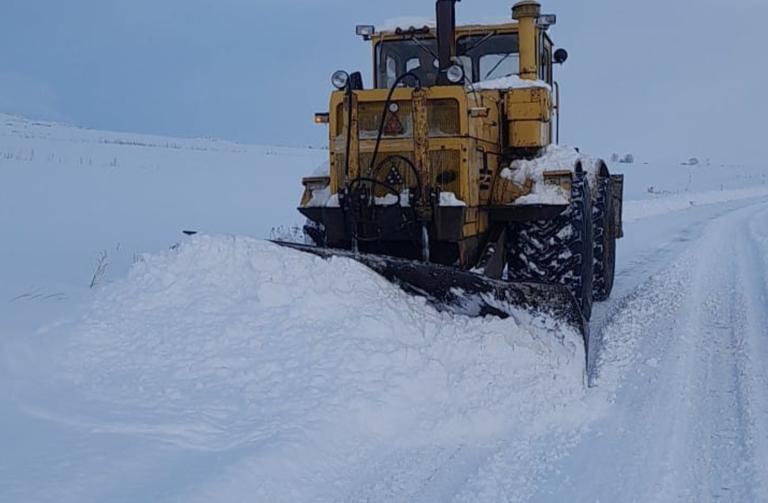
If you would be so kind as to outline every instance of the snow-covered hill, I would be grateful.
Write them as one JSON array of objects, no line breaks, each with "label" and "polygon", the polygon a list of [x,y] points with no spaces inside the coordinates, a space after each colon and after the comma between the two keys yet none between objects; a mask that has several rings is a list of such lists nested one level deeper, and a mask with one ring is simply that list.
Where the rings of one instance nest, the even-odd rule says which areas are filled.
[{"label": "snow-covered hill", "polygon": [[[410,297],[355,262],[338,259],[329,262],[261,242],[273,227],[302,221],[294,209],[300,190],[299,178],[325,159],[325,152],[97,132],[0,116],[0,455],[0,501],[29,502],[256,502],[767,501],[768,417],[764,392],[768,379],[761,363],[768,355],[768,167],[638,165],[622,166],[627,178],[626,239],[620,242],[616,290],[612,301],[596,305],[591,332],[604,340],[595,388],[585,388],[576,335],[552,330],[551,320],[520,314],[512,320],[470,319],[436,311],[420,299]],[[90,289],[100,255],[108,266]],[[202,230],[206,234],[184,239],[181,229]]]},{"label": "snow-covered hill", "polygon": [[[97,279],[101,285],[123,276],[142,253],[159,251],[182,239],[182,230],[189,229],[205,232],[242,234],[266,239],[273,227],[289,227],[303,222],[295,208],[301,196],[301,177],[311,172],[327,157],[327,151],[243,145],[217,140],[168,138],[87,130],[0,114],[0,272],[0,333],[10,330],[9,319],[24,323],[16,314],[27,306],[27,299],[56,306],[80,296],[92,281],[99,262],[107,264],[104,276]],[[9,305],[6,299],[19,299]]]}]

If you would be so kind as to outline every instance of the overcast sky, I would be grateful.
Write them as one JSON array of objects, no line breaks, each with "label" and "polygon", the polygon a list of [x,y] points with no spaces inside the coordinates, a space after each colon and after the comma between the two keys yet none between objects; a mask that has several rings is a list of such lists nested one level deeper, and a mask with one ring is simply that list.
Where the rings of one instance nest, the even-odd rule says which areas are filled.
[{"label": "overcast sky", "polygon": [[[354,25],[409,15],[433,17],[433,0],[4,0],[0,17],[0,111],[103,129],[175,135],[221,137],[245,142],[302,146],[326,144],[326,130],[312,123],[312,113],[327,110],[331,73],[336,69],[362,70],[370,84],[370,47],[354,35]],[[544,0],[544,11],[558,13],[558,25],[550,32],[557,45],[568,48],[571,58],[557,74],[563,89],[562,141],[599,154],[630,151],[643,158],[675,160],[692,156],[757,164],[768,157],[768,141],[764,125],[768,109],[768,58],[763,53],[764,31],[768,18],[768,0]],[[463,0],[458,6],[459,21],[509,16],[513,1]]]}]

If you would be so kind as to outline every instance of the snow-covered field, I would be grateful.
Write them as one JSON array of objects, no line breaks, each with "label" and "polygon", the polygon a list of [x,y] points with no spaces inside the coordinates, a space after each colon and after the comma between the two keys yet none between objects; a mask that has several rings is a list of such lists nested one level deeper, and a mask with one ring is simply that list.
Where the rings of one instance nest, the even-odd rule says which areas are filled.
[{"label": "snow-covered field", "polygon": [[[616,288],[612,300],[596,306],[590,330],[604,341],[594,389],[584,387],[581,350],[575,334],[553,332],[547,319],[469,319],[436,311],[420,299],[410,297],[358,264],[338,259],[329,262],[264,243],[273,228],[302,222],[294,208],[300,195],[300,179],[324,160],[325,151],[248,146],[213,140],[189,140],[89,131],[0,116],[0,502],[356,502],[768,501],[768,370],[768,166],[614,165],[626,175],[625,239],[620,242]],[[183,229],[204,232],[186,239]]]}]

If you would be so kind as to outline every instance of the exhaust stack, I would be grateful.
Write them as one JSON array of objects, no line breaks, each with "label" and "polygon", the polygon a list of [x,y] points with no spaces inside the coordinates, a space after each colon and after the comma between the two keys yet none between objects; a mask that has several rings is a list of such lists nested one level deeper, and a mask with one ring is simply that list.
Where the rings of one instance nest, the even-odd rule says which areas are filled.
[{"label": "exhaust stack", "polygon": [[437,85],[450,85],[445,72],[450,67],[453,65],[453,59],[456,53],[456,25],[455,4],[462,0],[437,0],[436,5],[437,35],[438,54],[439,68],[440,72],[437,81]]},{"label": "exhaust stack", "polygon": [[519,70],[520,78],[527,80],[536,80],[539,74],[539,70],[537,60],[537,55],[536,24],[541,12],[541,5],[537,2],[533,0],[525,0],[515,4],[512,9],[512,16],[519,24],[519,32],[520,68]]}]

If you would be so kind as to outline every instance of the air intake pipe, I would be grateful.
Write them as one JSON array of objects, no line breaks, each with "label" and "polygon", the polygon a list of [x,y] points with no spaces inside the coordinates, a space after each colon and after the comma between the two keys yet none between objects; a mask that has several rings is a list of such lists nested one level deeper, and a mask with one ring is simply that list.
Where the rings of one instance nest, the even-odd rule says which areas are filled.
[{"label": "air intake pipe", "polygon": [[541,12],[541,6],[538,2],[530,0],[525,0],[515,4],[512,9],[512,16],[519,24],[519,36],[520,68],[519,70],[520,78],[528,80],[537,80],[539,73],[537,58],[537,47],[536,24]]},{"label": "air intake pipe", "polygon": [[454,64],[453,59],[456,54],[456,25],[455,4],[462,0],[437,0],[436,5],[437,35],[438,57],[440,71],[437,80],[437,85],[452,85],[446,75],[446,71]]}]

